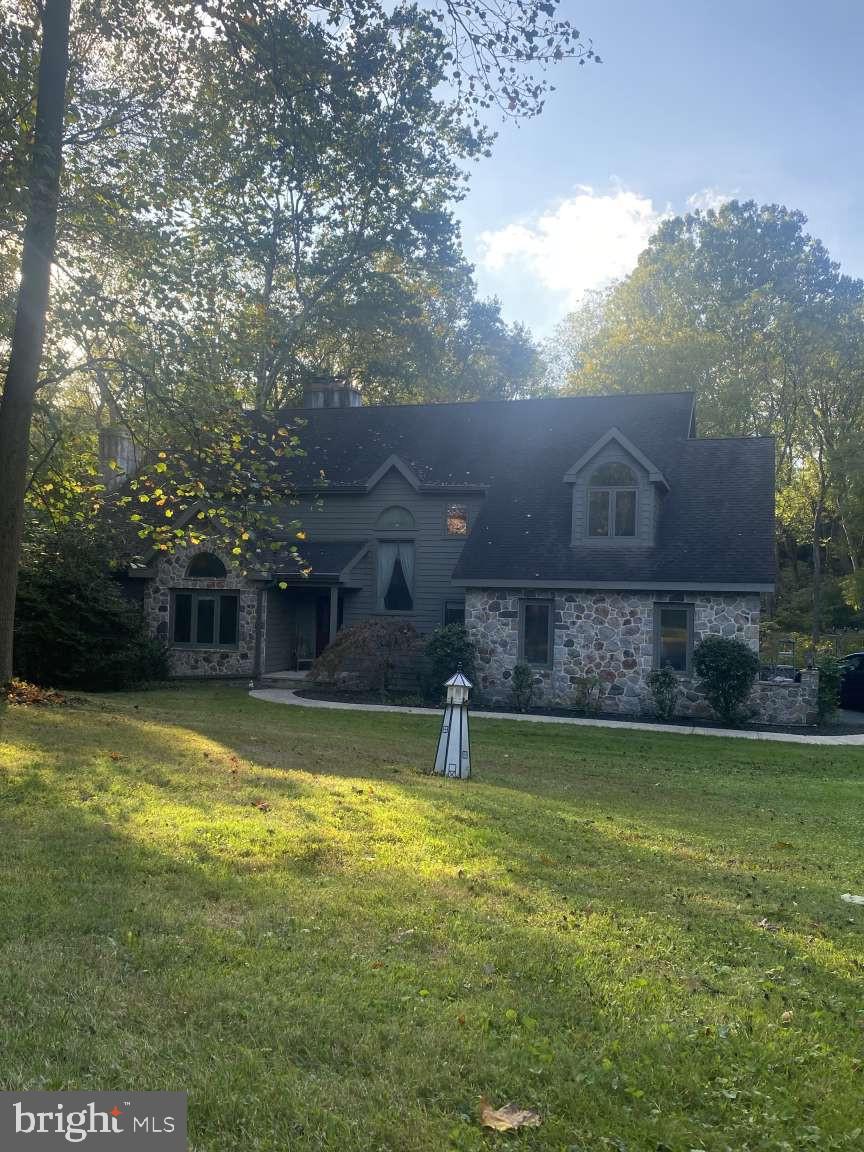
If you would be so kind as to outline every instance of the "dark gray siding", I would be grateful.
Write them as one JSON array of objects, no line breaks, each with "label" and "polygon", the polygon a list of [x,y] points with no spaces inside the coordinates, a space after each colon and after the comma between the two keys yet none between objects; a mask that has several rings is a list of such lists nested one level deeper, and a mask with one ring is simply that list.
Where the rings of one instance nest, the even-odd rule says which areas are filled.
[{"label": "dark gray siding", "polygon": [[[348,626],[363,617],[378,613],[376,544],[379,539],[414,540],[415,546],[414,612],[403,614],[421,631],[428,631],[442,624],[445,600],[464,601],[464,590],[452,584],[452,574],[465,540],[446,536],[446,509],[449,504],[460,504],[468,510],[470,528],[484,498],[477,494],[453,496],[419,493],[395,470],[391,470],[367,495],[324,494],[318,501],[303,500],[297,507],[286,509],[286,520],[298,518],[310,541],[364,540],[372,543],[372,550],[351,570],[348,581],[361,587],[345,594],[343,626]],[[407,508],[414,517],[415,530],[395,533],[380,532],[376,526],[379,515],[393,504]]]}]

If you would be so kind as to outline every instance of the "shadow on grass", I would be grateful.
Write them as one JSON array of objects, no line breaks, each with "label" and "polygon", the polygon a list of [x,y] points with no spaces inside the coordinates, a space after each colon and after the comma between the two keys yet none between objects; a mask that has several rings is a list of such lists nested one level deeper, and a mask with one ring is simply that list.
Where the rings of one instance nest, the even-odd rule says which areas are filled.
[{"label": "shadow on grass", "polygon": [[[532,776],[529,758],[518,773],[498,768],[463,788],[413,772],[435,739],[409,725],[288,724],[274,734],[240,708],[238,714],[163,724],[127,714],[49,721],[57,746],[40,745],[43,717],[24,734],[24,764],[11,774],[0,814],[0,864],[6,877],[0,929],[10,978],[0,992],[4,1076],[9,1086],[186,1087],[191,1091],[193,1136],[205,1147],[393,1149],[474,1148],[474,1125],[462,1119],[482,1093],[539,1105],[547,1124],[523,1142],[529,1148],[592,1147],[612,1137],[638,1147],[748,1147],[756,1124],[763,1139],[801,1143],[807,1123],[846,1139],[854,1117],[831,1091],[853,1073],[857,995],[846,971],[835,971],[806,927],[825,890],[801,869],[779,876],[741,862],[743,830],[717,828],[703,804],[700,842],[687,841],[696,818],[627,783],[623,765],[609,771],[573,757],[550,796],[544,781],[563,771],[555,759]],[[303,831],[285,826],[310,806],[340,852],[298,853]],[[250,809],[248,790],[265,790],[273,812]],[[777,934],[754,927],[762,913],[784,924]],[[518,754],[517,743],[502,733],[495,754]],[[795,1008],[801,1024],[781,1025],[786,1008]],[[830,924],[831,946],[840,949],[842,926]],[[785,898],[794,881],[798,911]]]}]

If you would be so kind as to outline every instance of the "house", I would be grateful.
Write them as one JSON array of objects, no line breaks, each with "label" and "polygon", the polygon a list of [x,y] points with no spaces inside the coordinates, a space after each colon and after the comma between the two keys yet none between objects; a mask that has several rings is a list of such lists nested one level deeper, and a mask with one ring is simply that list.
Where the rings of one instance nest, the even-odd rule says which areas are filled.
[{"label": "house", "polygon": [[645,708],[649,670],[670,664],[680,676],[695,710],[700,700],[690,681],[694,646],[708,633],[739,638],[758,651],[761,596],[774,590],[774,445],[767,438],[699,438],[691,393],[561,397],[515,401],[364,407],[354,389],[339,381],[310,389],[306,408],[288,414],[302,419],[299,433],[306,455],[290,461],[290,481],[300,505],[286,510],[286,520],[300,518],[307,538],[299,547],[309,573],[304,578],[288,555],[268,576],[243,578],[224,557],[199,548],[166,556],[147,572],[143,600],[155,632],[170,643],[175,674],[255,677],[308,666],[339,630],[375,613],[410,621],[422,632],[463,619],[478,647],[479,690],[491,701],[507,700],[513,668],[520,661],[533,667],[540,699],[566,704],[587,678],[602,685],[606,709],[635,713]]}]

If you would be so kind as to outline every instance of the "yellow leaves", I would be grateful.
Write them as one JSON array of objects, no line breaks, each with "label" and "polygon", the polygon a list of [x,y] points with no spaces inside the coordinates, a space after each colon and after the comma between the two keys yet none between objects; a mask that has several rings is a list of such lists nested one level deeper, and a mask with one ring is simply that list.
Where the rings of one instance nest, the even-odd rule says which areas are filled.
[{"label": "yellow leaves", "polygon": [[288,586],[287,582],[283,581],[278,582],[278,586],[281,590],[285,590]]},{"label": "yellow leaves", "polygon": [[296,533],[296,538],[304,541],[307,537],[305,531],[301,530]]},{"label": "yellow leaves", "polygon": [[146,503],[150,501],[150,496],[145,494],[141,494],[137,497],[140,503]]},{"label": "yellow leaves", "polygon": [[290,435],[290,433],[288,429],[284,427],[280,427],[277,431],[277,435],[281,437],[286,437]]},{"label": "yellow leaves", "polygon": [[136,513],[131,515],[130,520],[133,522],[140,522],[142,519],[141,515]]},{"label": "yellow leaves", "polygon": [[527,1109],[520,1109],[516,1105],[509,1103],[498,1109],[494,1109],[485,1098],[481,1098],[480,1105],[480,1125],[498,1131],[509,1131],[532,1127],[540,1127],[542,1120],[538,1113]]},{"label": "yellow leaves", "polygon": [[173,517],[173,510],[171,509],[165,509],[164,514],[165,518],[169,518]]},{"label": "yellow leaves", "polygon": [[167,454],[163,451],[159,451],[158,456],[159,460],[166,460],[167,458]]},{"label": "yellow leaves", "polygon": [[236,546],[231,550],[233,555],[241,555],[242,553],[242,549],[238,546]]},{"label": "yellow leaves", "polygon": [[203,520],[206,518],[206,514],[202,511],[199,511],[196,518],[199,520]]},{"label": "yellow leaves", "polygon": [[167,470],[167,465],[163,462],[159,462],[154,466],[156,472],[161,473],[165,473]]}]

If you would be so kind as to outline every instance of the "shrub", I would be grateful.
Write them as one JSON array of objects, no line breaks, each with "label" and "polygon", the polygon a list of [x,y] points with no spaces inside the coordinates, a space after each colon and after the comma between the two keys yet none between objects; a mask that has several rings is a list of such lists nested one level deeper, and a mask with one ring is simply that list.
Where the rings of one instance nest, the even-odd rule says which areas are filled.
[{"label": "shrub", "polygon": [[513,669],[511,684],[511,693],[513,706],[518,711],[523,712],[528,710],[532,705],[534,696],[534,673],[530,666],[519,662]]},{"label": "shrub", "polygon": [[733,725],[741,723],[747,716],[744,707],[759,670],[759,660],[755,652],[741,640],[709,635],[696,647],[693,658],[694,668],[701,681],[701,687],[712,709],[723,722]]},{"label": "shrub", "polygon": [[386,691],[391,687],[397,663],[418,661],[421,654],[419,637],[413,625],[403,620],[369,617],[338,633],[333,642],[313,663],[309,676],[314,683],[342,686],[361,691]]},{"label": "shrub", "polygon": [[666,723],[673,719],[676,711],[679,693],[679,681],[673,669],[668,665],[658,670],[653,670],[648,674],[647,683],[653,697],[656,715],[658,719]]},{"label": "shrub", "polygon": [[42,541],[39,550],[20,573],[16,609],[14,645],[14,670],[20,678],[37,684],[97,691],[130,688],[168,675],[167,649],[149,634],[140,606],[126,597],[106,566],[104,546],[97,538],[66,531]]},{"label": "shrub", "polygon": [[425,646],[426,661],[422,671],[421,683],[422,693],[427,700],[437,703],[442,698],[444,682],[452,676],[460,665],[465,676],[473,682],[475,678],[475,647],[464,625],[460,624],[452,624],[436,629],[431,635]]},{"label": "shrub", "polygon": [[840,689],[843,667],[833,655],[823,654],[817,658],[815,665],[819,675],[817,694],[817,723],[822,724],[835,712],[839,705]]},{"label": "shrub", "polygon": [[573,692],[573,707],[575,711],[592,714],[598,712],[601,707],[603,683],[597,676],[583,676],[576,679]]}]

